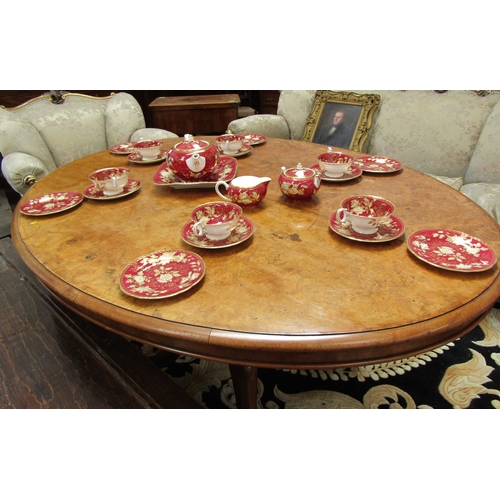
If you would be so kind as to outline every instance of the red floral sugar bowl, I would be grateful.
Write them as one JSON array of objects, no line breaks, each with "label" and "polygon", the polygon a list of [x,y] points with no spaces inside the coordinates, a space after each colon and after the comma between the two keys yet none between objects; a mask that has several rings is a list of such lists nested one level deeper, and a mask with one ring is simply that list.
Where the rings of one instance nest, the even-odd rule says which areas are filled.
[{"label": "red floral sugar bowl", "polygon": [[278,180],[282,193],[288,197],[295,200],[306,200],[312,197],[319,189],[321,182],[321,172],[311,168],[305,168],[299,163],[296,168],[290,168],[282,167],[282,172]]},{"label": "red floral sugar bowl", "polygon": [[195,140],[192,134],[185,134],[183,142],[179,142],[168,152],[167,161],[170,170],[182,180],[193,181],[207,180],[213,173],[218,163],[219,158],[219,154],[217,146],[211,144],[207,141],[203,140]]}]

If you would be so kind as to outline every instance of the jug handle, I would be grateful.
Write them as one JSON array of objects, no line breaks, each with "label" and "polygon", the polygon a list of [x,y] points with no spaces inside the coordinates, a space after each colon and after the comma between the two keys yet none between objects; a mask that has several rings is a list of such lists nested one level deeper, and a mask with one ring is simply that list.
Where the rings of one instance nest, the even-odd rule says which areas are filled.
[{"label": "jug handle", "polygon": [[229,186],[225,181],[218,181],[216,185],[215,186],[215,190],[218,195],[225,200],[231,202],[232,200],[224,195],[220,192],[220,186],[224,186],[226,189],[227,190]]}]

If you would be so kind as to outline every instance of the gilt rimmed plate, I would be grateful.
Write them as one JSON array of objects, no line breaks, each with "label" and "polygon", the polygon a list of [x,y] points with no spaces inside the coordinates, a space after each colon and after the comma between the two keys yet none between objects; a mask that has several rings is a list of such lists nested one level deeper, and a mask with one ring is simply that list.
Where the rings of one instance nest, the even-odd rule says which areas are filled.
[{"label": "gilt rimmed plate", "polygon": [[364,171],[362,169],[354,165],[350,166],[345,173],[343,173],[341,177],[335,178],[327,176],[322,171],[320,166],[317,164],[308,168],[310,168],[321,171],[321,180],[327,182],[342,182],[351,180],[360,177]]},{"label": "gilt rimmed plate", "polygon": [[251,146],[265,143],[267,141],[267,137],[263,135],[257,134],[245,134],[244,137],[244,141]]},{"label": "gilt rimmed plate", "polygon": [[175,296],[188,290],[201,281],[205,274],[206,268],[204,261],[199,255],[188,251],[180,250],[161,250],[143,256],[130,263],[123,271],[120,278],[120,288],[126,294],[136,298],[149,299],[160,299]]},{"label": "gilt rimmed plate", "polygon": [[113,146],[109,149],[110,153],[120,155],[127,155],[134,152],[132,147],[134,143],[132,142],[127,142],[125,143],[124,143]]},{"label": "gilt rimmed plate", "polygon": [[166,150],[161,150],[159,155],[155,158],[146,159],[142,157],[139,153],[133,153],[128,155],[127,158],[130,162],[138,164],[147,164],[154,163],[160,161],[162,161],[166,159],[168,155],[168,151]]},{"label": "gilt rimmed plate", "polygon": [[24,214],[34,216],[39,216],[57,213],[68,210],[80,204],[83,200],[83,195],[80,193],[69,191],[62,191],[42,195],[38,197],[29,200],[20,207],[20,211]]},{"label": "gilt rimmed plate", "polygon": [[388,157],[380,156],[362,156],[354,160],[353,164],[361,168],[364,172],[377,173],[390,173],[398,171],[402,169],[402,163],[397,160]]},{"label": "gilt rimmed plate", "polygon": [[479,239],[459,231],[440,229],[425,229],[413,233],[409,238],[407,243],[409,251],[419,259],[436,267],[444,269],[462,272],[478,272],[490,269],[496,264],[497,258],[493,249]]},{"label": "gilt rimmed plate", "polygon": [[361,234],[353,230],[351,223],[347,221],[343,223],[338,220],[335,212],[330,216],[329,225],[332,230],[339,235],[351,240],[373,243],[379,243],[391,241],[398,238],[403,235],[405,230],[403,222],[392,214],[388,220],[380,225],[378,231],[373,234]]},{"label": "gilt rimmed plate", "polygon": [[194,222],[192,220],[182,228],[181,234],[182,240],[190,245],[200,248],[211,249],[225,248],[237,245],[247,240],[253,235],[254,229],[252,222],[248,219],[244,217],[240,217],[238,223],[227,238],[218,241],[212,240],[203,235],[198,237],[193,231]]},{"label": "gilt rimmed plate", "polygon": [[244,144],[238,151],[229,153],[226,153],[219,149],[220,154],[224,156],[231,157],[239,157],[245,155],[249,153],[253,150],[252,146],[248,145],[249,144]]},{"label": "gilt rimmed plate", "polygon": [[108,195],[104,194],[103,189],[94,184],[85,189],[84,196],[89,199],[100,200],[110,200],[119,198],[130,195],[140,189],[142,183],[138,180],[132,179],[129,179],[122,192],[115,195]]},{"label": "gilt rimmed plate", "polygon": [[214,171],[209,179],[205,181],[186,181],[179,178],[176,174],[171,171],[167,162],[163,163],[156,172],[153,177],[153,182],[158,185],[163,185],[172,187],[176,189],[197,188],[214,188],[218,181],[230,182],[236,175],[237,167],[237,159],[226,156],[221,156]]}]

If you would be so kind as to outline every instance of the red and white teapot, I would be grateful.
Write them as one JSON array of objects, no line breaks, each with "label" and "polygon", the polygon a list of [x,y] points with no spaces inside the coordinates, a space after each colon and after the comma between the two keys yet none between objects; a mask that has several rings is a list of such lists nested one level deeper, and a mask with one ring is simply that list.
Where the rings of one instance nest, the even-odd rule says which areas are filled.
[{"label": "red and white teapot", "polygon": [[178,143],[168,152],[167,161],[170,170],[181,179],[187,181],[200,181],[207,180],[211,177],[217,166],[219,159],[219,152],[217,146],[210,143],[204,140],[195,140],[192,134],[186,134],[183,141]]}]

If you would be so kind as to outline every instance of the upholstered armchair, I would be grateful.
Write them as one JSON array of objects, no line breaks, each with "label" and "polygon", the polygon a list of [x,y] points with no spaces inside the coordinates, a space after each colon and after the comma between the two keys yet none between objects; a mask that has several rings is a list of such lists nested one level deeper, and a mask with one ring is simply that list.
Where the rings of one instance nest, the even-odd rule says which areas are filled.
[{"label": "upholstered armchair", "polygon": [[35,98],[20,106],[8,109],[0,106],[0,152],[3,157],[1,168],[3,176],[16,192],[23,194],[35,182],[57,168],[82,157],[103,150],[120,143],[145,139],[161,139],[178,136],[166,130],[145,127],[145,120],[141,107],[132,95],[125,93],[119,93],[100,98],[70,93],[59,94],[56,92]]},{"label": "upholstered armchair", "polygon": [[301,140],[306,122],[313,105],[316,90],[281,90],[276,115],[266,114],[258,115],[254,115],[235,120],[229,123],[228,128],[232,133],[239,134],[261,134],[273,138]]}]

